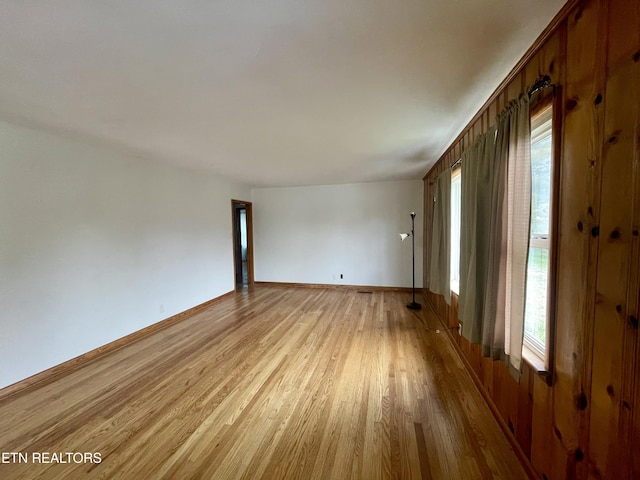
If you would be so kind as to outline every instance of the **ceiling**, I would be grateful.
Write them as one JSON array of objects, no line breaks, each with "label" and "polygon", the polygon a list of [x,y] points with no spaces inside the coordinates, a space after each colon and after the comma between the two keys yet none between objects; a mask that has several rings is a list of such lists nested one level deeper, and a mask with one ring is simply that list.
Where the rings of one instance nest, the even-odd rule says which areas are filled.
[{"label": "ceiling", "polygon": [[72,136],[155,160],[212,172],[255,186],[286,186],[422,178],[564,4],[564,0],[140,0],[3,0],[0,4],[0,118]]}]

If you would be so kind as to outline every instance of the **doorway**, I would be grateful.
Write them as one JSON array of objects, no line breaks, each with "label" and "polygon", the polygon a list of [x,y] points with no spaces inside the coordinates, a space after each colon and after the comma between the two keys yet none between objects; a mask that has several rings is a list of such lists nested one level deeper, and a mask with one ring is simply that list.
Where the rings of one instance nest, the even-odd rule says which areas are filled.
[{"label": "doorway", "polygon": [[254,281],[253,266],[253,236],[252,213],[252,203],[239,200],[232,200],[233,240],[234,266],[234,275],[235,291],[240,290],[246,286],[253,285]]}]

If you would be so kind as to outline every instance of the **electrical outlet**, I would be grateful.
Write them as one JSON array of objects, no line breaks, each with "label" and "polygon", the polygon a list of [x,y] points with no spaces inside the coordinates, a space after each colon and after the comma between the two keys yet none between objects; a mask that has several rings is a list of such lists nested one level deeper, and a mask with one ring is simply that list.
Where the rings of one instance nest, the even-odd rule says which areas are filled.
[{"label": "electrical outlet", "polygon": [[340,279],[343,279],[344,278],[342,273],[341,275],[340,273]]}]

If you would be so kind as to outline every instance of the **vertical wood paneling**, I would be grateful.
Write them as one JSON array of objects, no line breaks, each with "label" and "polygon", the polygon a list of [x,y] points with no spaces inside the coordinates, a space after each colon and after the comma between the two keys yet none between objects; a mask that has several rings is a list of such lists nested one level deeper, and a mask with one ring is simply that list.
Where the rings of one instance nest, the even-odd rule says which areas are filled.
[{"label": "vertical wood paneling", "polygon": [[522,85],[523,79],[523,72],[520,72],[511,82],[507,87],[506,92],[507,96],[505,106],[512,100],[517,99],[524,89]]},{"label": "vertical wood paneling", "polygon": [[533,383],[536,373],[525,363],[520,381],[517,385],[517,400],[518,412],[516,427],[516,439],[526,455],[531,458],[532,422]]},{"label": "vertical wood paneling", "polygon": [[473,126],[473,137],[472,142],[475,142],[480,134],[484,132],[483,131],[481,123],[481,117],[477,119]]},{"label": "vertical wood paneling", "polygon": [[488,113],[489,123],[488,121],[489,128],[495,125],[496,125],[496,117],[499,110],[497,108],[497,101],[495,101],[490,104],[487,113]]},{"label": "vertical wood paneling", "polygon": [[565,26],[561,25],[548,40],[544,48],[540,51],[539,70],[539,75],[548,75],[553,79],[557,81],[560,71],[563,70],[563,63],[564,59],[561,54],[563,50],[563,42],[566,42],[563,30]]},{"label": "vertical wood paneling", "polygon": [[501,363],[493,360],[491,363],[492,371],[491,376],[493,380],[493,388],[494,402],[503,419],[507,420],[507,412],[505,406],[509,399],[507,398],[503,389],[503,371]]},{"label": "vertical wood paneling", "polygon": [[483,375],[482,379],[484,387],[489,393],[492,398],[495,398],[493,386],[493,360],[489,358],[482,358],[482,365]]},{"label": "vertical wood paneling", "polygon": [[[632,380],[625,385],[623,390],[625,399],[622,404],[625,412],[631,404],[631,445],[640,445],[640,341],[638,327],[638,319],[640,319],[640,113],[639,111],[635,121],[635,142],[633,156],[633,172],[634,180],[633,203],[633,223],[631,257],[631,275],[629,283],[626,310],[627,330],[625,338],[625,358],[633,357],[633,366],[627,368],[631,375],[624,375]],[[640,478],[640,455],[631,455],[630,478]],[[634,62],[640,62],[640,48],[632,54]],[[636,84],[638,84],[638,65],[635,69]]]},{"label": "vertical wood paneling", "polygon": [[[492,104],[494,106],[495,114],[496,116],[501,110],[501,95],[497,95]],[[494,125],[495,123],[495,117],[493,123]]]},{"label": "vertical wood paneling", "polygon": [[627,284],[630,274],[633,205],[631,201],[633,189],[633,162],[636,139],[636,123],[640,101],[638,89],[627,89],[628,82],[639,84],[638,63],[633,60],[634,53],[640,49],[640,23],[638,19],[638,7],[631,2],[612,2],[609,7],[609,32],[606,92],[603,100],[605,113],[603,147],[601,202],[600,208],[601,214],[597,274],[597,300],[595,312],[594,337],[599,340],[594,343],[592,377],[589,456],[594,474],[590,478],[628,479],[629,451],[624,445],[630,445],[631,417],[629,409],[623,408],[623,401],[629,405],[630,398],[624,398],[624,382],[633,371],[633,345],[628,345],[630,352],[622,348],[627,332],[635,337],[634,332],[627,330],[627,322],[622,308],[626,306]]},{"label": "vertical wood paneling", "polygon": [[540,75],[541,69],[541,57],[543,52],[547,50],[549,47],[546,43],[544,48],[535,55],[531,60],[525,67],[523,72],[524,82],[525,86],[531,86]]},{"label": "vertical wood paneling", "polygon": [[550,478],[551,466],[551,452],[553,425],[552,419],[553,409],[553,391],[540,376],[534,376],[532,383],[533,398],[531,424],[532,422],[531,454],[530,458],[533,465],[538,474],[543,477]]},{"label": "vertical wood paneling", "polygon": [[[472,122],[446,156],[454,162],[478,135],[495,123],[495,116],[540,75],[548,74],[558,86],[557,115],[554,133],[561,139],[558,154],[560,164],[555,327],[553,383],[551,387],[526,364],[519,383],[514,380],[503,363],[481,358],[480,348],[459,337],[453,336],[502,417],[540,476],[549,479],[640,479],[640,457],[629,446],[640,446],[640,341],[637,336],[640,313],[640,2],[625,0],[586,0],[579,2],[536,53]],[[444,321],[451,327],[458,307],[447,307],[440,296],[429,294]],[[438,165],[427,176],[434,177],[442,166]]]},{"label": "vertical wood paneling", "polygon": [[602,68],[602,48],[598,51],[598,21],[602,13],[597,1],[588,1],[569,17],[567,27],[567,58],[570,63],[567,67],[564,91],[564,123],[562,144],[560,206],[558,256],[558,300],[556,310],[556,343],[554,399],[553,404],[554,434],[552,438],[556,445],[552,453],[553,478],[561,478],[568,464],[570,469],[574,463],[568,457],[578,451],[585,452],[580,440],[586,440],[586,424],[588,420],[591,353],[595,296],[595,271],[597,248],[598,216],[597,202],[600,161],[599,147],[602,139],[600,104],[593,105],[598,89],[594,83],[597,68]]},{"label": "vertical wood paneling", "polygon": [[[506,418],[508,426],[516,438],[518,437],[518,428],[519,430],[518,420],[520,417],[520,408],[525,409],[527,404],[520,405],[519,399],[520,397],[519,390],[519,384],[502,362],[500,361],[503,380],[503,394],[508,400],[506,406]],[[523,412],[521,417],[526,418],[527,414]]]},{"label": "vertical wood paneling", "polygon": [[451,299],[451,307],[449,310],[448,324],[449,328],[455,330],[457,333],[458,322],[459,324],[458,315],[458,295],[452,292]]}]

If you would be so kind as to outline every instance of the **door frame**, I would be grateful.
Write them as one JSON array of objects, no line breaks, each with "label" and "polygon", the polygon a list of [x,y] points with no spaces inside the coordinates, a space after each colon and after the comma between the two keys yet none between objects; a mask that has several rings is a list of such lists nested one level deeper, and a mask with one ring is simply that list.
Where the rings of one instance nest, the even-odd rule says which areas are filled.
[{"label": "door frame", "polygon": [[238,285],[236,282],[236,267],[237,257],[239,253],[236,248],[236,227],[238,207],[243,206],[246,211],[247,245],[247,269],[248,285],[251,286],[255,284],[254,275],[254,264],[253,241],[253,223],[252,202],[235,199],[231,199],[232,219],[232,232],[233,254],[233,272],[234,290],[238,291]]}]

